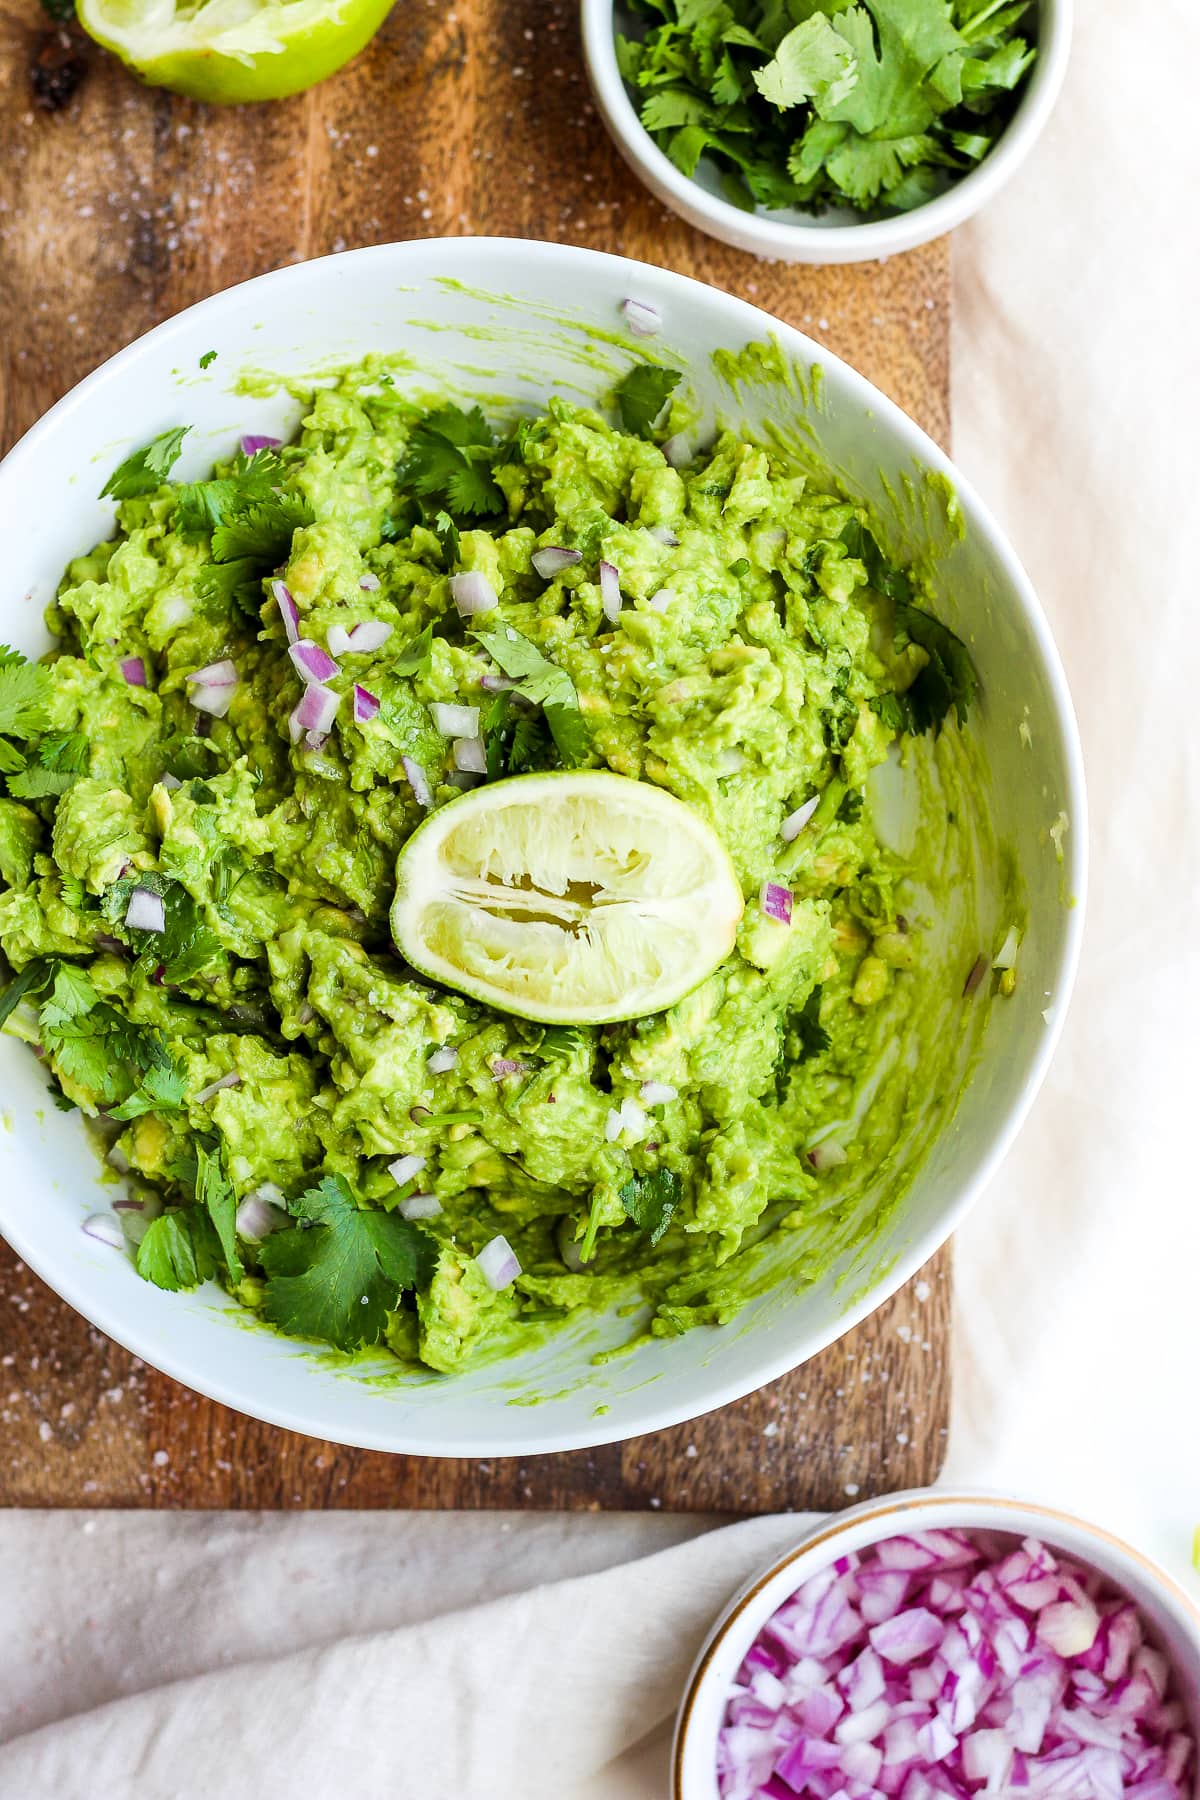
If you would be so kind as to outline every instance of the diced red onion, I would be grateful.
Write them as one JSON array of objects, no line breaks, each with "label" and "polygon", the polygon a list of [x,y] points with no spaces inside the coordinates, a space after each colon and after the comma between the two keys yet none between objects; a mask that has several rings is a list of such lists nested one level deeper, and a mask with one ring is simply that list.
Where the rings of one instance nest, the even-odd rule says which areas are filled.
[{"label": "diced red onion", "polygon": [[763,883],[760,893],[760,909],[765,916],[786,925],[791,925],[793,898],[790,888],[769,880]]},{"label": "diced red onion", "polygon": [[244,434],[241,439],[241,448],[244,455],[249,458],[263,450],[277,448],[281,442],[279,438],[262,434]]},{"label": "diced red onion", "polygon": [[217,718],[224,718],[228,714],[236,688],[232,685],[225,684],[215,685],[201,684],[194,687],[189,695],[190,703],[196,711]]},{"label": "diced red onion", "polygon": [[780,833],[782,840],[791,843],[816,812],[820,800],[820,794],[815,794],[785,818]]},{"label": "diced red onion", "polygon": [[127,1213],[134,1214],[144,1214],[146,1209],[146,1202],[140,1199],[123,1198],[113,1201],[113,1212],[121,1214]]},{"label": "diced red onion", "polygon": [[351,648],[351,634],[347,628],[336,623],[329,627],[326,633],[326,646],[330,655],[335,658],[349,653]]},{"label": "diced red onion", "polygon": [[656,524],[647,528],[650,535],[663,546],[670,548],[678,547],[680,539],[672,529],[662,524]]},{"label": "diced red onion", "polygon": [[1003,971],[1014,967],[1021,939],[1016,926],[1011,926],[1008,931],[1001,947],[993,959],[992,965],[994,969]]},{"label": "diced red onion", "polygon": [[187,675],[185,679],[188,685],[193,685],[210,687],[235,686],[239,680],[237,668],[231,659],[226,658],[198,669]]},{"label": "diced red onion", "polygon": [[329,733],[317,730],[309,730],[304,735],[304,744],[306,749],[310,751],[319,751],[323,749],[328,740]]},{"label": "diced red onion", "polygon": [[676,591],[668,587],[662,587],[647,599],[647,605],[653,610],[660,613],[665,613],[676,600]]},{"label": "diced red onion", "polygon": [[112,1214],[102,1212],[90,1215],[84,1220],[81,1228],[84,1234],[111,1248],[124,1248],[125,1236],[120,1223]]},{"label": "diced red onion", "polygon": [[671,1084],[654,1080],[647,1080],[640,1085],[639,1096],[643,1104],[651,1107],[671,1102],[678,1097],[678,1090]]},{"label": "diced red onion", "polygon": [[[245,1238],[247,1244],[259,1244],[288,1222],[288,1212],[281,1203],[282,1195],[273,1183],[265,1183],[251,1193],[246,1193],[245,1201],[241,1201],[234,1216],[234,1227],[238,1237]],[[273,1192],[280,1196],[276,1201],[270,1197]]]},{"label": "diced red onion", "polygon": [[521,1272],[521,1266],[506,1238],[500,1234],[487,1243],[476,1258],[476,1262],[487,1285],[494,1291],[499,1291],[511,1285]]},{"label": "diced red onion", "polygon": [[677,469],[685,466],[691,460],[692,452],[685,433],[677,433],[668,438],[662,445],[663,454],[670,465]]},{"label": "diced red onion", "polygon": [[459,1059],[459,1052],[451,1046],[443,1046],[431,1053],[427,1059],[427,1067],[431,1073],[437,1074],[449,1072],[456,1067]]},{"label": "diced red onion", "polygon": [[161,934],[165,929],[165,905],[162,896],[150,889],[135,887],[130,893],[124,922],[128,928]]},{"label": "diced red onion", "polygon": [[[769,1619],[739,1669],[718,1739],[716,1773],[721,1800],[981,1800],[984,1796],[1069,1800],[1183,1800],[1194,1781],[1196,1748],[1167,1658],[1143,1641],[1146,1624],[1134,1605],[1087,1571],[1029,1541],[1018,1549],[1000,1534],[934,1530],[886,1540],[820,1570]],[[1037,1642],[1009,1602],[1014,1590],[1048,1587],[1034,1611]],[[1065,1654],[1047,1642],[1057,1635]]]},{"label": "diced red onion", "polygon": [[662,318],[659,309],[651,304],[632,298],[626,298],[621,305],[621,311],[632,334],[641,338],[653,337],[661,330]]},{"label": "diced red onion", "polygon": [[194,1097],[197,1103],[203,1104],[221,1090],[237,1087],[242,1083],[243,1077],[237,1071],[231,1071],[202,1088]]},{"label": "diced red onion", "polygon": [[339,673],[339,665],[321,646],[309,639],[300,639],[290,645],[288,653],[297,671],[305,682],[311,684],[324,683]]},{"label": "diced red onion", "polygon": [[719,773],[724,776],[731,776],[741,771],[745,764],[746,759],[744,753],[735,747],[729,747],[718,751],[716,760]]},{"label": "diced red onion", "polygon": [[105,1159],[111,1168],[119,1174],[126,1174],[130,1172],[130,1164],[127,1157],[118,1144],[114,1144],[108,1151]]},{"label": "diced red onion", "polygon": [[414,1222],[440,1216],[443,1211],[442,1202],[432,1193],[414,1194],[399,1202],[397,1210],[404,1219]]},{"label": "diced red onion", "polygon": [[506,1058],[497,1056],[490,1059],[490,1067],[495,1078],[502,1079],[509,1076],[523,1074],[527,1072],[528,1065],[520,1059]]},{"label": "diced red onion", "polygon": [[414,796],[419,805],[427,810],[433,806],[433,793],[429,780],[423,767],[411,757],[406,755],[401,758],[404,772]]},{"label": "diced red onion", "polygon": [[582,553],[578,550],[557,546],[546,546],[534,552],[531,559],[532,565],[537,574],[544,579],[549,580],[566,569],[580,562]]},{"label": "diced red onion", "polygon": [[622,607],[619,570],[610,561],[602,560],[599,565],[599,581],[601,596],[601,604],[604,615],[610,622],[615,622],[619,615]]},{"label": "diced red onion", "polygon": [[847,1151],[840,1142],[832,1138],[826,1138],[809,1148],[806,1153],[806,1158],[812,1167],[818,1172],[844,1164],[847,1160]]},{"label": "diced red onion", "polygon": [[421,1154],[409,1153],[399,1157],[388,1165],[388,1172],[399,1187],[403,1186],[426,1167],[427,1159]]},{"label": "diced red onion", "polygon": [[295,643],[299,637],[299,610],[290,592],[282,580],[276,578],[271,585],[271,592],[279,608],[289,643]]},{"label": "diced red onion", "polygon": [[340,705],[341,697],[337,692],[317,683],[306,686],[303,695],[290,717],[294,739],[303,733],[326,734],[330,730]]},{"label": "diced red onion", "polygon": [[119,664],[123,677],[128,685],[143,688],[147,685],[147,675],[144,661],[139,655],[124,660]]},{"label": "diced red onion", "polygon": [[482,737],[456,739],[453,746],[453,760],[456,768],[463,773],[483,775],[487,773],[486,749]]},{"label": "diced red onion", "polygon": [[494,693],[510,691],[519,685],[515,680],[487,669],[482,675],[480,679],[481,688],[488,692]]},{"label": "diced red onion", "polygon": [[182,785],[181,780],[168,771],[163,773],[159,780],[159,785],[170,791],[177,791]]},{"label": "diced red onion", "polygon": [[248,1242],[259,1242],[287,1223],[288,1218],[281,1191],[273,1184],[267,1183],[247,1194],[240,1203],[235,1214],[235,1231]]},{"label": "diced red onion", "polygon": [[381,584],[378,576],[373,573],[369,572],[360,577],[358,585],[361,591],[372,592],[378,591]]},{"label": "diced red onion", "polygon": [[366,688],[355,683],[353,694],[353,714],[355,722],[361,724],[368,723],[376,717],[380,709],[380,700]]},{"label": "diced red onion", "polygon": [[369,654],[381,648],[391,637],[393,630],[392,624],[382,620],[366,620],[354,625],[348,632],[348,647],[354,654]]},{"label": "diced red onion", "polygon": [[479,707],[440,703],[433,703],[430,708],[435,726],[441,735],[450,739],[474,738],[479,734],[480,712]]},{"label": "diced red onion", "polygon": [[449,586],[451,597],[461,617],[473,616],[495,608],[498,604],[498,597],[492,584],[481,571],[464,571],[450,577]]}]

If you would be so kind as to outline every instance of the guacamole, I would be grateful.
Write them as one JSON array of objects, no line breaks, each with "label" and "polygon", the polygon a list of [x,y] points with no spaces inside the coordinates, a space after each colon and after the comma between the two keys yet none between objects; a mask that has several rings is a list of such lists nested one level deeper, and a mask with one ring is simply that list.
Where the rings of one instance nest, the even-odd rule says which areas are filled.
[{"label": "guacamole", "polygon": [[[655,373],[636,430],[560,401],[499,433],[477,408],[415,406],[372,364],[313,390],[295,443],[252,440],[204,480],[172,480],[186,432],[168,432],[115,471],[116,535],[70,563],[48,618],[58,647],[37,669],[12,655],[0,672],[0,944],[10,972],[0,1014],[39,1051],[59,1106],[85,1112],[129,1189],[120,1217],[142,1276],[177,1290],[213,1277],[275,1328],[347,1351],[384,1345],[405,1361],[446,1372],[579,1312],[630,1301],[630,1330],[668,1334],[725,1320],[738,1306],[740,1258],[764,1237],[837,1219],[880,1164],[920,1081],[886,1064],[932,981],[942,1040],[990,988],[961,956],[935,966],[909,860],[880,841],[870,781],[894,748],[932,733],[954,742],[976,689],[964,645],[922,605],[916,577],[888,563],[862,507],[729,430],[690,457],[655,440]],[[397,857],[423,819],[479,783],[558,768],[610,771],[667,790],[707,823],[731,857],[745,903],[732,954],[666,1012],[604,1026],[536,1025],[429,982],[403,963],[388,933]],[[959,808],[947,760],[937,810],[945,843]]]}]

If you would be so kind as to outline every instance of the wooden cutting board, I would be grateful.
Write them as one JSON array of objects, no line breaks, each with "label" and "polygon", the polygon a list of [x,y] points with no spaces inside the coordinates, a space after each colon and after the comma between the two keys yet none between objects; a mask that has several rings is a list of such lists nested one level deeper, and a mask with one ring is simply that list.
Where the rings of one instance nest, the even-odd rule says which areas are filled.
[{"label": "wooden cutting board", "polygon": [[[669,266],[749,298],[852,361],[944,443],[948,434],[949,251],[945,241],[887,263],[822,271],[756,261],[696,233],[646,195],[613,150],[589,102],[572,0],[400,0],[372,47],[351,68],[311,93],[274,107],[216,112],[140,86],[78,32],[55,27],[34,0],[0,0],[0,449],[7,449],[47,407],[105,357],[164,318],[223,287],[286,263],[379,241],[467,233],[544,238],[587,245]],[[235,1415],[146,1368],[70,1312],[0,1244],[0,1504],[208,1507],[653,1507],[740,1512],[846,1505],[851,1499],[931,1481],[941,1465],[948,1413],[949,1254],[841,1343],[761,1394],[685,1427],[589,1453],[482,1464],[388,1457],[304,1439]]]}]

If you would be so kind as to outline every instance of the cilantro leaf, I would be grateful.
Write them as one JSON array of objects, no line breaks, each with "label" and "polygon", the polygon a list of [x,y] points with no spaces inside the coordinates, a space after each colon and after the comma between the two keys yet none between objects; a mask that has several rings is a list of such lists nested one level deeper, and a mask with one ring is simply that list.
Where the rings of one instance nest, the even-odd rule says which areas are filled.
[{"label": "cilantro leaf", "polygon": [[393,672],[398,675],[411,676],[425,673],[429,667],[432,651],[433,630],[431,621],[420,633],[405,646],[392,663]]},{"label": "cilantro leaf", "polygon": [[210,349],[201,355],[198,366],[202,370],[206,370],[217,359],[218,353],[215,349]]},{"label": "cilantro leaf", "polygon": [[493,696],[481,717],[481,729],[485,744],[488,778],[493,779],[554,767],[556,759],[545,720],[519,706],[508,691]]},{"label": "cilantro leaf", "polygon": [[209,1216],[197,1206],[166,1212],[151,1222],[138,1246],[135,1259],[137,1271],[143,1278],[161,1288],[173,1291],[190,1290],[216,1274],[219,1246]]},{"label": "cilantro leaf", "polygon": [[183,536],[204,537],[253,505],[270,502],[283,475],[283,462],[276,450],[260,450],[249,458],[237,457],[231,474],[183,484],[176,489],[176,525]]},{"label": "cilantro leaf", "polygon": [[[112,885],[101,898],[101,910],[113,930],[152,969],[161,964],[165,981],[182,984],[200,973],[213,973],[225,964],[225,951],[220,939],[204,921],[202,909],[187,889],[175,879],[152,872],[125,877]],[[164,930],[158,933],[125,926],[125,916],[135,887],[148,888],[164,900]]]},{"label": "cilantro leaf", "polygon": [[633,366],[616,386],[614,394],[625,431],[648,438],[652,427],[681,378],[681,371],[643,362]]},{"label": "cilantro leaf", "polygon": [[[33,751],[34,763],[10,775],[8,782],[9,791],[15,798],[30,799],[59,796],[68,790],[87,768],[91,750],[84,733],[74,732],[44,736],[37,742]],[[0,761],[0,773],[4,771]]]},{"label": "cilantro leaf", "polygon": [[491,475],[497,454],[493,434],[479,405],[467,410],[448,404],[429,413],[414,427],[397,470],[398,483],[435,505],[438,513],[483,516],[504,512],[504,495]]},{"label": "cilantro leaf", "polygon": [[10,1016],[23,999],[35,997],[51,980],[52,966],[40,958],[29,963],[0,994],[0,1030],[4,1026]]},{"label": "cilantro leaf", "polygon": [[167,1068],[150,1068],[140,1084],[120,1106],[110,1109],[109,1118],[125,1122],[151,1112],[164,1112],[179,1111],[186,1096],[187,1081],[182,1071],[173,1065]]},{"label": "cilantro leaf", "polygon": [[57,1075],[87,1090],[99,1106],[110,1106],[128,1097],[129,1089],[152,1069],[170,1069],[171,1060],[160,1031],[134,1023],[100,996],[84,969],[62,961],[55,966],[50,991],[40,1007],[38,1022],[40,1039]]},{"label": "cilantro leaf", "polygon": [[960,638],[932,614],[918,607],[901,603],[896,609],[895,627],[927,652],[929,660],[901,698],[913,721],[912,728],[917,733],[939,728],[953,709],[961,725],[979,694],[979,681],[969,652]]},{"label": "cilantro leaf", "polygon": [[45,711],[50,692],[50,675],[44,667],[30,662],[6,646],[0,645],[0,734],[25,739],[36,734],[45,725]]},{"label": "cilantro leaf", "polygon": [[234,1282],[241,1281],[245,1271],[238,1248],[236,1228],[237,1198],[225,1169],[222,1149],[209,1150],[198,1138],[196,1144],[197,1167],[196,1200],[205,1207],[217,1236],[228,1272]]},{"label": "cilantro leaf", "polygon": [[100,492],[100,498],[111,497],[119,501],[154,493],[162,486],[181,453],[182,441],[191,427],[178,427],[162,433],[145,446],[125,459],[111,474]]},{"label": "cilantro leaf", "polygon": [[802,1008],[792,1012],[789,1023],[796,1036],[797,1050],[794,1060],[802,1062],[825,1052],[830,1048],[831,1040],[829,1033],[820,1022],[822,987],[818,985],[812,989]]},{"label": "cilantro leaf", "polygon": [[516,691],[533,704],[540,705],[563,765],[568,768],[581,766],[590,752],[590,735],[580,709],[578,693],[567,671],[550,661],[528,640],[510,628],[498,628],[490,631],[477,629],[473,634],[503,672],[517,683]]},{"label": "cilantro leaf", "polygon": [[255,561],[267,568],[277,567],[288,556],[295,530],[313,521],[313,513],[307,501],[299,494],[274,494],[231,509],[214,528],[212,534],[213,555],[217,563]]},{"label": "cilantro leaf", "polygon": [[328,1342],[347,1352],[378,1341],[402,1291],[428,1284],[436,1255],[436,1244],[414,1224],[388,1213],[360,1209],[342,1176],[328,1175],[288,1206],[298,1223],[295,1229],[276,1232],[262,1242],[258,1253],[267,1275],[262,1309],[264,1316],[288,1334]]},{"label": "cilantro leaf", "polygon": [[652,1245],[657,1244],[665,1233],[681,1198],[682,1184],[678,1174],[670,1170],[660,1169],[648,1174],[636,1174],[619,1191],[619,1197],[626,1214],[641,1230],[647,1233]]},{"label": "cilantro leaf", "polygon": [[249,556],[223,563],[206,564],[197,572],[194,585],[197,598],[210,603],[223,612],[238,611],[249,618],[257,620],[263,600],[261,563],[256,557]]},{"label": "cilantro leaf", "polygon": [[777,46],[773,60],[764,67],[754,70],[753,79],[761,95],[777,107],[787,109],[807,100],[818,98],[831,105],[845,99],[854,87],[858,71],[853,51],[822,12],[817,12],[787,33]]}]

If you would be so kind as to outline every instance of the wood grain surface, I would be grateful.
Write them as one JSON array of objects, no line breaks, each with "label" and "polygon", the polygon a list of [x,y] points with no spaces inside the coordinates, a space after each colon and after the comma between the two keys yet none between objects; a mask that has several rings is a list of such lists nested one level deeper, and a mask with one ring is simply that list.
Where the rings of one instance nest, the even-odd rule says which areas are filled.
[{"label": "wood grain surface", "polygon": [[[570,0],[400,0],[376,40],[355,64],[313,92],[277,106],[216,112],[140,86],[77,31],[54,26],[34,0],[0,0],[0,450],[102,359],[167,316],[221,288],[280,265],[377,241],[473,232],[586,244],[672,267],[751,299],[852,361],[944,443],[948,434],[949,251],[945,241],[886,263],[823,271],[757,261],[697,234],[647,196],[614,153],[590,104]],[[763,1392],[692,1425],[586,1454],[461,1464],[351,1451],[266,1427],[201,1399],[140,1364],[82,1321],[0,1246],[0,1504],[223,1507],[655,1507],[742,1512],[826,1506],[933,1479],[941,1464],[948,1413],[949,1253],[839,1345]]]}]

